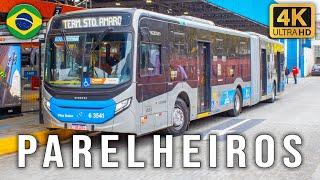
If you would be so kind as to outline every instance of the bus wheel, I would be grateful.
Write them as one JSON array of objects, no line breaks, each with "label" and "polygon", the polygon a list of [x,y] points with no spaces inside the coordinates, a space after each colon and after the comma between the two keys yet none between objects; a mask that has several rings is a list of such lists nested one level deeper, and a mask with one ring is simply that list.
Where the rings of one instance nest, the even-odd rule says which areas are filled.
[{"label": "bus wheel", "polygon": [[227,112],[229,116],[234,117],[235,117],[239,116],[242,110],[242,105],[243,105],[241,92],[239,91],[241,90],[237,89],[235,95],[234,100],[234,104],[233,102],[234,106],[233,109],[232,109]]},{"label": "bus wheel", "polygon": [[276,98],[276,87],[275,89],[276,85],[274,83],[272,91],[272,97],[266,101],[269,103],[274,103]]},{"label": "bus wheel", "polygon": [[167,128],[167,134],[170,134],[174,136],[179,136],[183,134],[187,129],[190,121],[189,113],[189,109],[186,104],[182,99],[181,100],[179,97],[175,103],[174,111],[173,109],[172,116],[173,126]]}]

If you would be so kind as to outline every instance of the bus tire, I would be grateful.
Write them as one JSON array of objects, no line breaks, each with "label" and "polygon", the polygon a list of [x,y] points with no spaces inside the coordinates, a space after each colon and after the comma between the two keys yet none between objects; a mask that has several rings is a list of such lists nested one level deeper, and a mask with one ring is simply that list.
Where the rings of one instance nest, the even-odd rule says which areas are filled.
[{"label": "bus tire", "polygon": [[227,113],[228,115],[232,117],[236,117],[239,116],[242,110],[243,101],[242,96],[242,95],[239,89],[237,89],[234,97],[233,109],[229,110]]},{"label": "bus tire", "polygon": [[274,83],[272,91],[272,97],[266,101],[268,102],[266,103],[274,103],[276,99],[276,86]]},{"label": "bus tire", "polygon": [[170,127],[166,129],[166,134],[170,134],[174,136],[179,136],[183,134],[188,128],[190,122],[190,118],[189,113],[190,115],[189,109],[186,103],[182,99],[178,98],[175,103],[174,109],[172,112],[172,116],[173,126]]}]

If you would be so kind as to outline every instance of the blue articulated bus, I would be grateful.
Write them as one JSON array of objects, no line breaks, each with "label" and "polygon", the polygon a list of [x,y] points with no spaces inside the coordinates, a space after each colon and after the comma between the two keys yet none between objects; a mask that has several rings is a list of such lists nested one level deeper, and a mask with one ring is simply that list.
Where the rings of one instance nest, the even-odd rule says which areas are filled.
[{"label": "blue articulated bus", "polygon": [[262,101],[274,102],[277,95],[284,91],[284,46],[280,43],[258,34],[249,32],[243,32],[215,26],[212,22],[192,17],[185,16],[175,17],[139,9],[110,8],[79,11],[53,17],[49,23],[46,38],[46,55],[44,69],[43,96],[43,105],[42,112],[46,127],[91,131],[98,131],[122,133],[141,135],[160,130],[165,130],[168,134],[181,135],[186,131],[191,121],[210,116],[218,113],[225,112],[234,117],[239,115],[245,106],[252,106]]}]

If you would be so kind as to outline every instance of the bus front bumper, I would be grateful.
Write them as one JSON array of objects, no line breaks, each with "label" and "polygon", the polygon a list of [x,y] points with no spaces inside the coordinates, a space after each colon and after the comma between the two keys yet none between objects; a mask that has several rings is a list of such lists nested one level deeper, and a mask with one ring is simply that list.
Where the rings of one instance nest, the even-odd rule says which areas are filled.
[{"label": "bus front bumper", "polygon": [[60,121],[54,117],[52,115],[50,111],[44,105],[42,110],[43,114],[44,123],[47,128],[58,129],[68,129],[90,131],[112,132],[116,133],[120,133],[137,134],[139,129],[139,124],[136,124],[136,116],[134,112],[129,108],[118,114],[116,116],[102,124],[91,124],[85,123],[87,124],[79,123],[68,123]]}]

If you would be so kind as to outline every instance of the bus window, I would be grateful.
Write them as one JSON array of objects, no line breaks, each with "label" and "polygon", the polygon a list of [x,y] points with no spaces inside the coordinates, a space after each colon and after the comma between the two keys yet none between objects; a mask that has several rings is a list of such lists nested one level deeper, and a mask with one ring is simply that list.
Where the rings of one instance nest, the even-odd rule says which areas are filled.
[{"label": "bus window", "polygon": [[160,75],[162,74],[161,67],[161,56],[160,52],[161,46],[159,45],[154,44],[150,44],[142,43],[141,46],[140,68],[140,75],[141,77],[148,76],[155,76]]},{"label": "bus window", "polygon": [[176,52],[178,56],[184,56],[186,55],[186,51],[185,44],[186,46],[185,37],[185,33],[175,32],[173,32],[174,36],[174,46],[175,52]]},{"label": "bus window", "polygon": [[224,55],[223,49],[224,51],[223,46],[223,39],[216,39],[217,47],[216,45],[217,49],[216,54],[220,60],[221,58],[222,60],[222,56]]},{"label": "bus window", "polygon": [[63,35],[50,37],[48,44],[51,48],[54,56],[48,56],[48,60],[50,61],[45,68],[45,81],[49,84],[56,87],[68,87],[81,88],[86,79],[90,79],[91,84],[87,88],[109,88],[127,82],[131,79],[132,49],[131,47],[132,39],[132,35],[129,33],[110,33],[106,35],[99,41],[101,33],[75,33],[63,37]]}]

